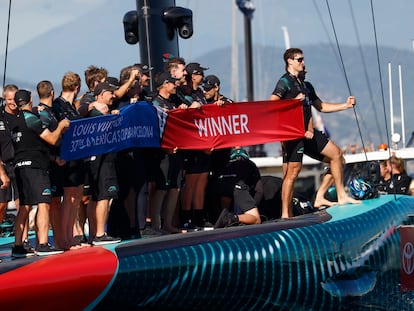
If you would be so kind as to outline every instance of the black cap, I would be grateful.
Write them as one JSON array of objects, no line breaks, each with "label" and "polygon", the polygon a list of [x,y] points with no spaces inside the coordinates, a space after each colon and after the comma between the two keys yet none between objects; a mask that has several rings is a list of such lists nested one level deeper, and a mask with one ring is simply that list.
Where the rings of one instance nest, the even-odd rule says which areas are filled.
[{"label": "black cap", "polygon": [[203,81],[202,85],[201,85],[203,89],[208,90],[212,89],[213,87],[220,86],[220,81],[218,77],[214,75],[207,75],[203,80]]},{"label": "black cap", "polygon": [[94,95],[97,96],[101,94],[106,91],[110,91],[112,92],[116,90],[118,88],[112,85],[107,82],[101,82],[95,87],[94,91]]},{"label": "black cap", "polygon": [[115,77],[110,77],[112,76],[108,77],[107,76],[106,82],[110,85],[117,88],[119,87],[119,80]]},{"label": "black cap", "polygon": [[27,90],[22,89],[20,90],[19,90],[15,93],[14,100],[17,106],[20,107],[30,102],[31,98],[31,92]]},{"label": "black cap", "polygon": [[161,72],[155,79],[155,83],[156,87],[160,87],[162,85],[167,82],[175,83],[178,79],[175,78],[171,76],[172,75],[168,72]]},{"label": "black cap", "polygon": [[186,66],[186,70],[188,74],[203,74],[204,71],[210,69],[207,67],[208,68],[203,67],[198,63],[190,63]]},{"label": "black cap", "polygon": [[143,64],[145,65],[139,64],[138,67],[139,65],[140,71],[144,74],[149,74],[151,70],[152,71],[154,68],[155,67],[148,67],[150,66]]}]

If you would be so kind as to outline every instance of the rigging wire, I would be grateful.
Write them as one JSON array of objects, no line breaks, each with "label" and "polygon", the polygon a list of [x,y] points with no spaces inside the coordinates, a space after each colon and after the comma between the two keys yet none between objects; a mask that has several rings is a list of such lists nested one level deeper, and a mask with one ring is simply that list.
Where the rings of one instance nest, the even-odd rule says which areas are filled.
[{"label": "rigging wire", "polygon": [[[388,129],[385,104],[384,94],[381,70],[381,65],[379,55],[378,42],[377,37],[376,26],[374,10],[373,5],[373,1],[371,0],[370,2],[371,8],[371,12],[373,25],[375,42],[376,48],[377,63],[378,67],[379,75],[381,90],[382,103],[385,122],[386,134],[387,132],[388,133]],[[388,151],[390,162],[391,160],[391,152],[390,145],[389,136],[388,134],[386,135],[387,139]],[[392,169],[390,173],[391,175],[391,179],[393,182],[394,178],[394,175],[392,171]],[[396,189],[394,186],[394,200],[396,200]]]},{"label": "rigging wire", "polygon": [[[341,50],[339,44],[337,35],[330,8],[328,0],[326,0],[326,2],[332,27],[337,47],[340,60],[341,61],[342,69],[346,82],[348,90],[350,95],[352,95],[350,86],[345,67]],[[362,135],[361,129],[356,111],[356,109],[354,105],[353,109],[356,122],[358,130],[362,145],[363,150],[366,160],[367,161],[369,160],[368,159],[364,142]]]},{"label": "rigging wire", "polygon": [[11,8],[11,1],[13,0],[9,0],[9,5],[8,18],[7,31],[6,40],[5,57],[4,66],[3,79],[3,83],[2,85],[4,91],[6,76],[7,61],[8,53],[8,48],[9,36],[10,26]]},{"label": "rigging wire", "polygon": [[327,27],[324,22],[323,16],[317,4],[316,0],[313,0],[314,8],[315,6],[316,11],[325,33],[329,41],[329,45],[333,52],[338,63],[339,68],[341,65],[341,63],[331,37],[327,28]]},{"label": "rigging wire", "polygon": [[[329,44],[329,46],[333,53],[337,62],[339,68],[341,68],[341,62],[338,55],[337,50],[336,50],[331,36],[328,30],[328,28],[324,22],[324,18],[318,5],[316,1],[317,0],[313,0],[313,3],[320,21],[321,23],[327,38],[328,38]],[[371,134],[370,136],[370,131],[366,130],[369,139],[372,141]],[[365,123],[362,117],[363,125],[365,124]],[[357,132],[356,134],[357,138],[359,136]]]},{"label": "rigging wire", "polygon": [[377,130],[380,135],[381,132],[381,126],[379,125],[379,121],[376,108],[374,102],[374,98],[372,90],[370,81],[368,76],[366,60],[365,59],[364,54],[362,50],[362,46],[357,26],[354,12],[351,0],[348,0],[349,5],[354,28],[356,37],[358,44],[360,56],[361,56],[361,60],[363,64],[364,74],[367,85],[370,101],[372,106],[372,110],[374,111]]},{"label": "rigging wire", "polygon": [[[377,38],[376,24],[374,11],[373,4],[372,0],[370,2],[371,8],[371,12],[373,25],[374,35],[376,50],[377,62],[379,77],[380,83],[381,97],[382,101],[383,111],[385,122],[386,134],[387,132],[388,133],[388,120],[387,122],[385,103],[384,96],[383,83],[381,71],[381,65],[379,55],[378,41]],[[389,147],[390,146],[389,135],[386,135],[387,139],[387,143]],[[388,148],[388,149],[390,154],[389,154],[391,157],[390,148]]]},{"label": "rigging wire", "polygon": [[[381,62],[380,62],[378,45],[377,32],[376,24],[375,19],[374,6],[371,0],[371,7],[372,23],[374,27],[375,49],[376,47],[377,57],[378,72],[379,76],[381,89],[382,107],[384,114],[385,125],[386,133],[388,133],[388,129],[387,115],[385,111],[385,104],[384,89],[382,86]],[[390,139],[388,134],[387,135],[388,153],[389,161],[391,161],[391,156]],[[394,187],[394,200],[398,199],[397,198],[396,187]],[[391,169],[390,175],[391,173],[391,179],[394,183],[394,174]]]}]

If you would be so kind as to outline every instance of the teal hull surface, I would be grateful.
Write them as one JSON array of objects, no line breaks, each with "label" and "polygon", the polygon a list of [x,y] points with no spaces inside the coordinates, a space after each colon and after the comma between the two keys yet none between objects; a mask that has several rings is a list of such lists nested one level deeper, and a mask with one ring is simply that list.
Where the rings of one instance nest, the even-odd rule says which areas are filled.
[{"label": "teal hull surface", "polygon": [[259,225],[220,229],[212,231],[170,236],[124,243],[112,249],[119,261],[117,274],[106,294],[93,304],[95,310],[108,310],[114,308],[126,310],[310,310],[414,310],[414,294],[400,291],[400,244],[399,226],[410,221],[409,215],[414,214],[414,197],[404,196],[397,197],[386,195],[379,198],[365,201],[359,205],[335,206],[323,211],[298,217],[292,220],[271,222]]}]

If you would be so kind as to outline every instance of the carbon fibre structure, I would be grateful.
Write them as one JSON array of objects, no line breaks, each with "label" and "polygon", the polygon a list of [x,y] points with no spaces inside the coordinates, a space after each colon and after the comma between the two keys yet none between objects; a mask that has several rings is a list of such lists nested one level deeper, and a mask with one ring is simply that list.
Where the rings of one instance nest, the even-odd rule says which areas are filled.
[{"label": "carbon fibre structure", "polygon": [[170,237],[147,241],[139,241],[123,244],[114,249],[119,261],[117,276],[101,301],[94,306],[96,310],[108,310],[115,307],[127,310],[312,310],[356,310],[363,309],[412,310],[414,301],[412,293],[402,293],[399,287],[400,263],[398,226],[409,221],[408,215],[414,213],[414,197],[403,197],[383,196],[377,199],[367,200],[360,205],[348,205],[332,207],[327,210],[286,221],[281,221],[254,226],[222,229],[209,232],[189,234],[178,238]]}]

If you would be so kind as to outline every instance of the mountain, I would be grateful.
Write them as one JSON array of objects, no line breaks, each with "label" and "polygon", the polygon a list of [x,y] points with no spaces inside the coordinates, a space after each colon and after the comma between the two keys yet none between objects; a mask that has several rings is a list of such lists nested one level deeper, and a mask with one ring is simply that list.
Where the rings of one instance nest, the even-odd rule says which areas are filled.
[{"label": "mountain", "polygon": [[[139,58],[138,46],[128,45],[124,40],[124,35],[122,19],[126,12],[124,7],[120,5],[115,1],[106,1],[104,5],[98,9],[102,19],[96,23],[96,17],[90,17],[92,12],[85,12],[82,17],[36,37],[22,46],[10,51],[8,56],[7,75],[9,80],[23,81],[31,81],[34,85],[39,81],[46,79],[52,81],[58,90],[61,79],[66,71],[77,72],[83,79],[83,72],[90,65],[105,66],[111,75],[118,75],[121,68],[137,62]],[[130,9],[134,9],[133,2]],[[110,15],[110,20],[105,18]],[[11,35],[10,40],[14,40]]]},{"label": "mountain", "polygon": [[[394,49],[389,47],[379,47],[379,54],[383,88],[380,82],[376,49],[372,46],[364,46],[360,48],[352,46],[341,46],[345,73],[336,53],[329,44],[316,44],[302,47],[308,72],[308,80],[312,82],[320,98],[329,102],[344,102],[350,93],[357,97],[356,118],[352,110],[322,115],[325,123],[335,142],[340,146],[346,146],[350,144],[362,145],[358,129],[359,124],[365,145],[377,145],[385,141],[386,123],[389,131],[389,117],[388,62],[393,64],[393,95],[396,132],[401,133],[398,77],[397,66],[401,64],[404,90],[405,116],[413,115],[413,95],[410,91],[414,78],[414,60],[410,51]],[[73,71],[79,73],[83,79],[83,71],[91,64],[107,68],[110,75],[117,76],[121,68],[139,61],[139,50],[137,45],[129,45],[124,42],[122,20],[124,13],[114,1],[108,1],[107,5],[101,8],[103,16],[112,15],[111,28],[104,19],[101,23],[91,23],[87,14],[74,22],[66,24],[38,37],[24,45],[9,52],[6,83],[16,83],[20,86],[34,90],[37,82],[44,79],[51,80],[59,93],[61,78],[66,71]],[[284,49],[280,47],[255,45],[253,50],[254,72],[254,99],[259,100],[268,99],[278,79],[284,72],[283,54]],[[191,61],[197,61],[210,68],[205,74],[216,74],[222,81],[222,93],[230,97],[231,77],[231,46],[225,46],[219,49],[211,50]],[[239,44],[239,101],[245,99],[244,46]],[[406,116],[406,130],[411,134],[412,128]],[[359,51],[363,52],[366,66],[362,62]],[[373,101],[370,96],[369,87],[372,91]],[[384,110],[387,115],[387,123],[384,118]],[[273,148],[270,153],[278,153]]]}]

